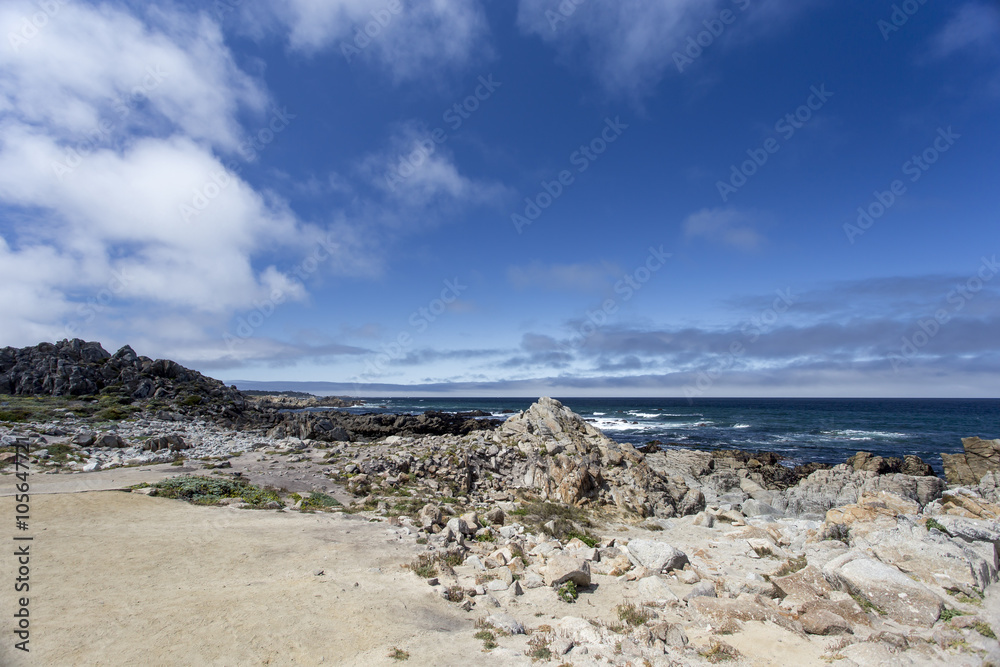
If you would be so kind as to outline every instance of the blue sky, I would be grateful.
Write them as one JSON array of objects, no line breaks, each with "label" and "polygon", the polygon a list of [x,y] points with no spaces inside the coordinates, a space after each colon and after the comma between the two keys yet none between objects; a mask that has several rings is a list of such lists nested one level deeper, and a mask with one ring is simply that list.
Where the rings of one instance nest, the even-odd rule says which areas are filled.
[{"label": "blue sky", "polygon": [[621,1],[309,0],[152,3],[12,0],[0,9],[0,344],[19,346],[74,336],[181,362],[224,380],[332,382],[340,392],[364,394],[751,396],[996,396],[1000,358],[999,212],[1000,208],[1000,8],[992,2],[836,2],[820,0]]}]

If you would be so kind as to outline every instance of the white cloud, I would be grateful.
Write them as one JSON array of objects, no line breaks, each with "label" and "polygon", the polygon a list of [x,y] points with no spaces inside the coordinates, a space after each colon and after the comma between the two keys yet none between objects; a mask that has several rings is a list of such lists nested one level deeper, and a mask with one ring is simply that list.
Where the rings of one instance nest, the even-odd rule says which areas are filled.
[{"label": "white cloud", "polygon": [[474,61],[491,56],[486,18],[480,0],[422,0],[416,3],[405,0],[286,0],[275,2],[268,0],[249,5],[245,14],[258,32],[271,31],[277,24],[287,31],[290,48],[309,54],[329,50],[342,55],[349,62],[372,61],[388,70],[395,80],[400,81],[438,75],[443,68],[461,69]]},{"label": "white cloud", "polygon": [[[271,265],[284,255],[290,264],[310,252],[323,231],[299,221],[283,200],[266,191],[259,191],[225,168],[223,156],[237,150],[242,135],[239,114],[261,115],[270,98],[261,84],[236,67],[216,25],[209,20],[150,8],[142,18],[119,6],[64,3],[37,32],[0,49],[0,279],[1,339],[8,344],[30,344],[74,333],[124,341],[152,338],[203,348],[223,345],[218,332],[232,315],[280,292],[283,300],[303,300],[307,295],[300,279]],[[14,1],[0,6],[0,35],[22,34],[22,17],[38,13],[36,4]],[[337,235],[327,267],[358,265],[350,233]],[[141,331],[141,322],[161,322],[153,331]]]},{"label": "white cloud", "polygon": [[[147,133],[168,134],[176,130],[207,144],[234,151],[241,131],[235,115],[242,109],[260,113],[269,101],[264,88],[235,65],[217,26],[206,18],[187,17],[151,9],[145,21],[118,8],[106,5],[95,7],[80,3],[66,3],[30,39],[18,40],[0,50],[0,109],[29,123],[42,124],[58,138],[79,141],[99,132],[101,120],[112,126],[112,134],[121,135],[128,129],[139,129]],[[21,35],[23,17],[39,13],[34,3],[15,0],[0,7],[0,35]]]},{"label": "white cloud", "polygon": [[692,214],[686,218],[683,224],[685,234],[689,239],[700,237],[713,241],[723,243],[746,251],[755,250],[764,242],[764,238],[753,226],[754,221],[751,216],[744,212],[731,208],[706,208]]},{"label": "white cloud", "polygon": [[398,206],[408,210],[424,208],[432,205],[446,209],[452,205],[490,202],[503,195],[505,191],[501,184],[474,179],[462,174],[455,164],[451,153],[443,142],[435,141],[433,133],[414,120],[400,125],[390,137],[384,150],[367,155],[359,164],[359,172],[386,197],[388,206]]},{"label": "white cloud", "polygon": [[[712,23],[707,43],[702,39],[703,52],[725,49],[727,44],[743,44],[782,26],[799,12],[814,4],[814,0],[594,0],[559,2],[555,0],[518,0],[518,25],[522,32],[535,35],[556,49],[561,59],[569,63],[581,59],[609,93],[638,100],[670,72],[679,73],[674,52],[684,53],[688,38],[695,38],[707,29],[706,22]],[[732,12],[732,18],[724,25],[718,20],[723,9]]]},{"label": "white cloud", "polygon": [[956,13],[932,40],[932,53],[938,57],[946,57],[956,52],[967,49],[982,51],[996,51],[1000,37],[1000,8],[982,3],[971,2],[962,5]]},{"label": "white cloud", "polygon": [[562,264],[546,264],[536,261],[526,265],[512,266],[508,268],[508,280],[517,289],[539,288],[549,290],[577,290],[587,292],[592,292],[607,288],[611,280],[622,273],[618,266],[609,262]]}]

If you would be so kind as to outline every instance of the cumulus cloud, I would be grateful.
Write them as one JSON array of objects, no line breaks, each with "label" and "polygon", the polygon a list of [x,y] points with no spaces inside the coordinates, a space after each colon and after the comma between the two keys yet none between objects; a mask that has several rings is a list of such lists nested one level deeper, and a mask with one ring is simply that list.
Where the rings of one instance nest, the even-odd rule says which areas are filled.
[{"label": "cumulus cloud", "polygon": [[938,57],[946,57],[960,51],[967,50],[996,53],[1000,34],[1000,8],[992,4],[970,2],[961,6],[953,16],[933,38],[931,49],[932,54]]},{"label": "cumulus cloud", "polygon": [[389,207],[397,206],[409,211],[431,207],[446,210],[455,205],[480,204],[498,200],[507,191],[500,183],[475,179],[461,173],[451,152],[443,142],[435,141],[432,132],[421,123],[411,120],[397,125],[388,139],[384,149],[365,156],[359,163],[359,170]]},{"label": "cumulus cloud", "polygon": [[686,218],[683,224],[686,237],[690,239],[699,237],[712,241],[722,243],[746,251],[756,250],[764,243],[764,237],[754,228],[755,216],[733,208],[706,208],[692,214]]},{"label": "cumulus cloud", "polygon": [[420,2],[405,2],[401,0],[284,0],[276,2],[262,0],[248,5],[245,14],[258,32],[269,31],[278,26],[287,33],[288,44],[294,50],[309,54],[334,50],[351,63],[358,61],[371,62],[388,71],[395,80],[402,81],[437,75],[444,69],[459,69],[491,55],[486,17],[480,0],[428,0]]},{"label": "cumulus cloud", "polygon": [[[240,114],[260,115],[270,103],[264,86],[237,67],[215,24],[203,16],[188,16],[154,8],[140,16],[121,6],[69,3],[28,38],[0,51],[0,206],[0,274],[4,315],[0,334],[7,343],[27,344],[89,331],[99,315],[106,331],[140,321],[144,312],[192,317],[200,334],[236,311],[278,294],[287,301],[306,297],[301,280],[261,259],[281,248],[291,256],[305,252],[321,231],[299,221],[283,200],[265,191],[258,191],[226,167],[226,157],[238,150],[241,133]],[[23,17],[38,13],[37,5],[14,0],[0,7],[0,33],[23,35]],[[133,318],[116,317],[129,304]],[[177,336],[196,338],[189,328]]]}]

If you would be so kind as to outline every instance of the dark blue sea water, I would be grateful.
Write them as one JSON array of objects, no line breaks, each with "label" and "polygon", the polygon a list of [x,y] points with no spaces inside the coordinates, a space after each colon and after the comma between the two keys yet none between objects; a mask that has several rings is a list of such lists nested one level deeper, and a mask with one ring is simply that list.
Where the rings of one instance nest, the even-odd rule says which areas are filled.
[{"label": "dark blue sea water", "polygon": [[[637,444],[659,439],[664,445],[698,449],[725,449],[766,450],[782,454],[790,464],[814,461],[832,464],[841,463],[851,454],[863,450],[886,456],[918,455],[942,473],[940,453],[962,452],[961,437],[1000,438],[1000,399],[784,399],[768,398],[696,399],[692,405],[684,398],[568,398],[559,400],[616,440]],[[419,413],[428,410],[452,411],[483,410],[501,418],[528,407],[534,399],[488,398],[396,398],[368,400],[366,404],[348,410],[355,413],[374,412]]]}]

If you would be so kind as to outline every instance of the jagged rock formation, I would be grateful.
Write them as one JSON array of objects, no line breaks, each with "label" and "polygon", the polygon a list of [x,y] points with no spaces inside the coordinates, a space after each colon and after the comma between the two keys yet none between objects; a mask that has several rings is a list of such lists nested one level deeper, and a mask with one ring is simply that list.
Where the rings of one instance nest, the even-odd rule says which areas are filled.
[{"label": "jagged rock formation", "polygon": [[19,349],[10,347],[0,349],[0,393],[24,395],[79,396],[102,394],[111,394],[134,400],[153,399],[164,401],[183,399],[186,413],[238,422],[246,407],[244,397],[238,390],[169,360],[138,356],[130,346],[124,346],[112,356],[98,343],[74,339]]},{"label": "jagged rock formation", "polygon": [[967,486],[976,486],[987,472],[1000,472],[1000,439],[987,440],[976,437],[962,438],[964,453],[960,454],[941,453],[945,474],[948,483]]},{"label": "jagged rock formation", "polygon": [[527,469],[523,478],[523,485],[536,491],[544,498],[558,499],[568,504],[578,505],[595,502],[615,505],[622,510],[646,516],[669,516],[694,513],[704,508],[704,498],[700,491],[690,488],[681,477],[651,468],[642,454],[629,444],[615,442],[556,400],[544,396],[529,408],[505,421],[493,436],[495,442],[515,447],[527,457]]}]

